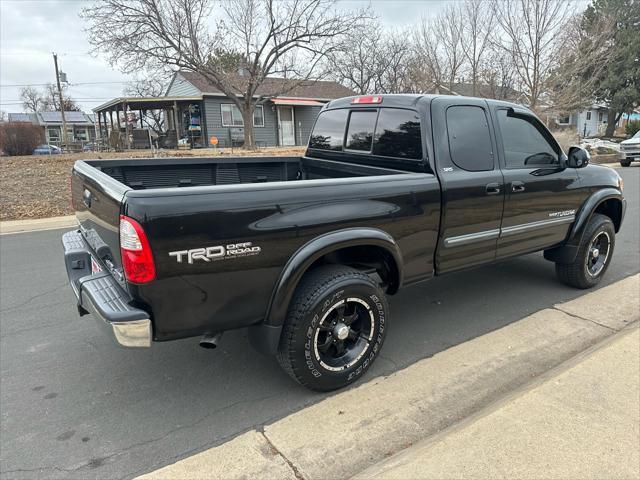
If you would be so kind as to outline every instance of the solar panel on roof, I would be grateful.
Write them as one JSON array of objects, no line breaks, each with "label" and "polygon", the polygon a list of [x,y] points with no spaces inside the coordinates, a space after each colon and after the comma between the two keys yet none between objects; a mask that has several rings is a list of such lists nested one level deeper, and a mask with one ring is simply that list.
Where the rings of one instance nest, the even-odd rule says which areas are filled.
[{"label": "solar panel on roof", "polygon": [[60,112],[41,112],[40,115],[44,122],[61,122],[62,120]]},{"label": "solar panel on roof", "polygon": [[65,119],[70,122],[76,122],[78,123],[87,122],[87,120],[84,113],[82,112],[65,112]]},{"label": "solar panel on roof", "polygon": [[[88,122],[83,112],[74,112],[65,112],[65,121],[72,123],[81,123]],[[40,115],[45,122],[62,122],[62,117],[61,112],[42,112]]]},{"label": "solar panel on roof", "polygon": [[10,121],[21,122],[30,122],[31,120],[29,116],[29,114],[23,113],[9,113],[9,119]]}]

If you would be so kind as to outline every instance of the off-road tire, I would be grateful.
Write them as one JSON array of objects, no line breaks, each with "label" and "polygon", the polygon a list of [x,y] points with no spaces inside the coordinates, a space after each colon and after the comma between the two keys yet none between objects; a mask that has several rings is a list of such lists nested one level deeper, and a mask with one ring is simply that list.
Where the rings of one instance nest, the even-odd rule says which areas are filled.
[{"label": "off-road tire", "polygon": [[628,167],[630,166],[632,162],[630,161],[620,161],[620,165],[623,167]]},{"label": "off-road tire", "polygon": [[[361,378],[376,358],[382,346],[388,325],[388,306],[385,294],[375,280],[368,275],[350,267],[338,265],[327,265],[313,270],[304,276],[297,288],[289,307],[278,349],[277,358],[282,368],[296,381],[307,388],[318,391],[328,391],[341,388]],[[324,364],[317,346],[319,335],[323,335],[327,342],[334,341],[327,331],[326,323],[332,318],[338,318],[339,305],[344,301],[344,305],[349,305],[348,298],[355,305],[353,310],[360,309],[362,319],[354,321],[368,326],[366,338],[360,335],[354,340],[352,365],[340,366],[340,371],[330,370],[337,367]],[[357,350],[354,342],[364,342]],[[348,332],[353,333],[350,326]]]},{"label": "off-road tire", "polygon": [[[613,223],[609,217],[601,214],[594,214],[589,221],[585,229],[576,257],[572,263],[556,263],[555,267],[557,276],[562,283],[580,289],[588,289],[598,284],[606,272],[611,261],[614,250],[615,242],[615,229]],[[603,232],[607,234],[609,238],[609,248],[607,257],[604,265],[597,275],[592,275],[588,274],[587,259],[590,253],[592,242]]]}]

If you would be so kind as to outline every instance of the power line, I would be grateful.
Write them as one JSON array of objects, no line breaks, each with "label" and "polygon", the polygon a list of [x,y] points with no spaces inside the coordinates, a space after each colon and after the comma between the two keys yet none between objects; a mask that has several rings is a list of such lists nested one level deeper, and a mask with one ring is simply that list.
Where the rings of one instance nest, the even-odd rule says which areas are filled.
[{"label": "power line", "polygon": [[[112,81],[92,82],[88,82],[68,83],[69,88],[70,87],[84,85],[114,84],[127,84],[135,81],[131,80],[129,81]],[[16,84],[0,85],[0,88],[20,87],[41,86],[47,86],[53,84],[53,81],[48,83],[21,84]]]}]

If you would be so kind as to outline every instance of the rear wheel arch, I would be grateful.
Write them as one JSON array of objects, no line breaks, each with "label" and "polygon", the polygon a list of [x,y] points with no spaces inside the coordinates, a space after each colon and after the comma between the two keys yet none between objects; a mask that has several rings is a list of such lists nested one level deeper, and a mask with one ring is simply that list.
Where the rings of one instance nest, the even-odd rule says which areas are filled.
[{"label": "rear wheel arch", "polygon": [[306,273],[322,265],[335,264],[350,266],[361,269],[365,267],[375,268],[386,285],[386,293],[393,294],[399,289],[402,283],[402,259],[399,248],[394,239],[387,233],[381,230],[372,228],[352,228],[329,233],[315,238],[303,246],[289,259],[274,288],[269,306],[265,316],[264,324],[271,326],[281,326],[285,319],[290,302],[300,281]]}]

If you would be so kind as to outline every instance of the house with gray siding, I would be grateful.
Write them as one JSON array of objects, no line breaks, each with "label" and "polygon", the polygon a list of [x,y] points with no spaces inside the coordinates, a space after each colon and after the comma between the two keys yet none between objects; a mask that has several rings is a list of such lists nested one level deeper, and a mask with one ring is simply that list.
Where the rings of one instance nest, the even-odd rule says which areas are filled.
[{"label": "house with gray siding", "polygon": [[[62,113],[58,111],[49,111],[45,112],[25,113],[8,113],[8,122],[28,122],[41,128],[44,141],[49,144],[56,145],[61,145],[63,137],[62,132],[63,128]],[[67,131],[67,141],[72,142],[87,143],[95,140],[96,134],[94,126],[94,119],[93,115],[82,112],[74,111],[65,111],[65,120]]]},{"label": "house with gray siding", "polygon": [[568,127],[575,128],[578,134],[582,137],[591,137],[603,135],[607,127],[608,121],[608,116],[609,108],[605,105],[591,105],[583,110],[564,115],[556,118],[556,123],[561,127]]},{"label": "house with gray siding", "polygon": [[[268,76],[255,94],[265,98],[256,108],[254,115],[254,138],[258,146],[283,146],[306,145],[316,118],[323,105],[333,99],[354,95],[353,91],[335,82],[329,81],[308,81],[297,83],[291,89],[286,86],[291,80]],[[200,128],[200,137],[196,138],[193,145],[209,145],[211,137],[216,137],[222,146],[243,142],[243,121],[241,113],[234,103],[201,75],[193,72],[180,71],[175,73],[165,93],[166,97],[176,98],[185,97],[203,99],[199,102],[183,103],[175,115],[169,114],[169,127],[188,135],[189,131],[193,132]],[[194,121],[194,114],[200,116]],[[243,79],[239,76],[239,83]],[[279,94],[286,90],[286,94]]]}]

